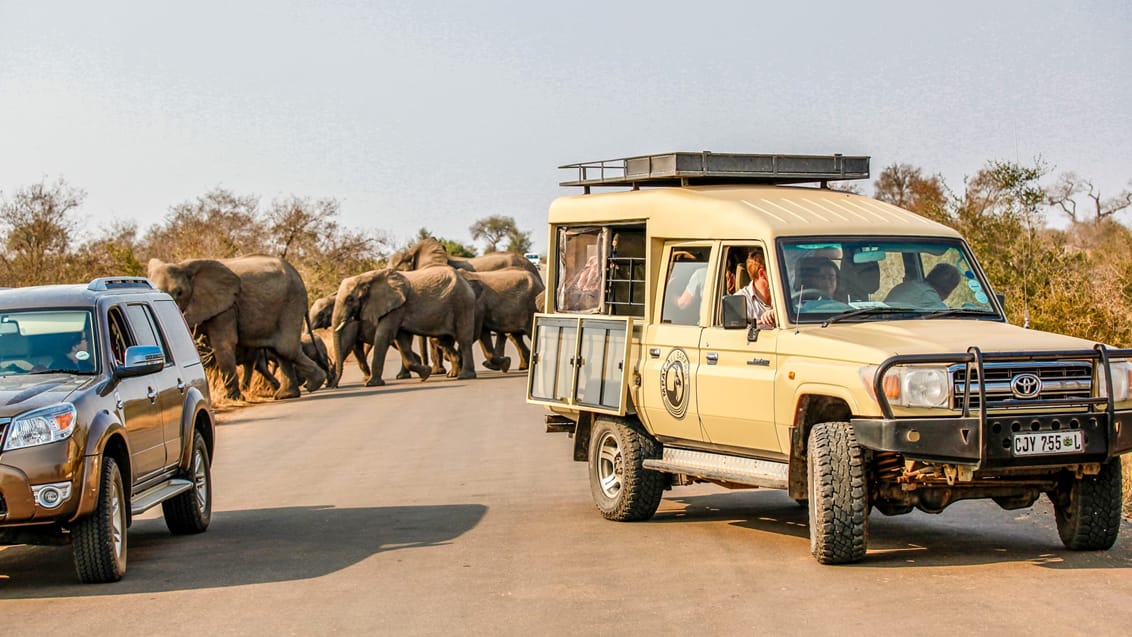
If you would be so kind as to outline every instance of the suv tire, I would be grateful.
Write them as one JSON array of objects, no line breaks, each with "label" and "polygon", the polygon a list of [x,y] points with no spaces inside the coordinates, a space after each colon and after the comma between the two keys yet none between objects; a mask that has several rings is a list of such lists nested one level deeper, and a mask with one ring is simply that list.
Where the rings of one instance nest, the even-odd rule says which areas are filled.
[{"label": "suv tire", "polygon": [[72,531],[73,555],[78,577],[84,583],[98,583],[119,581],[126,571],[127,551],[128,501],[126,497],[120,470],[113,457],[105,456],[102,461],[97,504],[93,513],[76,523]]},{"label": "suv tire", "polygon": [[1096,475],[1069,479],[1060,484],[1056,493],[1049,494],[1054,504],[1056,522],[1059,535],[1065,547],[1072,550],[1107,550],[1114,545],[1120,530],[1122,507],[1122,481],[1121,458],[1117,456],[1101,466],[1100,472]]},{"label": "suv tire", "polygon": [[204,532],[209,525],[211,516],[212,491],[209,454],[203,438],[200,433],[194,431],[192,455],[188,472],[186,477],[193,482],[193,488],[162,503],[164,518],[169,531],[174,534],[192,534]]},{"label": "suv tire", "polygon": [[592,495],[597,508],[605,519],[617,521],[638,521],[650,519],[658,508],[668,478],[664,474],[643,468],[643,460],[659,455],[659,444],[639,429],[622,422],[606,419],[598,419],[594,421],[589,454],[589,473]]},{"label": "suv tire", "polygon": [[809,525],[811,552],[818,562],[824,564],[856,563],[864,557],[867,549],[868,521],[868,498],[864,454],[858,445],[851,425],[845,421],[816,424],[810,432],[807,453],[807,476],[809,499]]}]

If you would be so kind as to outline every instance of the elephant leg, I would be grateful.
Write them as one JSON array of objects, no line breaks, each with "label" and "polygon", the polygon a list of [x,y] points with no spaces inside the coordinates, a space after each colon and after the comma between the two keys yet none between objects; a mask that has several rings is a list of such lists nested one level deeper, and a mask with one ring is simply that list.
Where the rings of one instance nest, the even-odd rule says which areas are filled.
[{"label": "elephant leg", "polygon": [[208,328],[208,341],[212,345],[215,365],[220,377],[221,382],[225,389],[225,397],[231,400],[240,400],[241,396],[236,371],[236,362],[237,336],[233,313],[226,313],[220,320],[215,322]]},{"label": "elephant leg", "polygon": [[284,378],[284,380],[276,390],[273,397],[277,400],[292,398],[300,397],[299,384],[299,380],[296,376],[295,364],[291,361],[284,359],[280,359],[277,369]]},{"label": "elephant leg", "polygon": [[527,370],[529,366],[530,354],[529,347],[525,344],[524,334],[521,332],[512,332],[507,335],[509,339],[519,353],[520,361],[519,370]]},{"label": "elephant leg", "polygon": [[384,361],[396,331],[396,326],[386,325],[387,321],[382,321],[376,328],[374,338],[374,344],[371,351],[371,374],[365,384],[368,387],[383,386],[385,383],[382,377]]},{"label": "elephant leg", "polygon": [[460,358],[460,370],[457,377],[460,379],[471,379],[476,378],[476,374],[472,349],[474,337],[473,324],[469,321],[465,326],[458,326],[458,330],[456,340]]},{"label": "elephant leg", "polygon": [[509,371],[511,360],[507,357],[501,356],[497,346],[492,341],[491,331],[484,327],[480,333],[479,342],[485,359],[483,364],[485,368],[505,373]]},{"label": "elephant leg", "polygon": [[416,355],[411,348],[412,340],[412,335],[405,332],[398,333],[397,341],[402,355],[402,369],[411,371],[417,373],[422,382],[428,379],[431,373],[431,369],[427,365],[423,364],[422,359]]},{"label": "elephant leg", "polygon": [[[446,372],[443,361],[446,356],[437,338],[433,337],[428,339],[431,350],[433,363],[431,369],[432,372],[438,374]],[[422,363],[428,364],[427,357]],[[422,348],[423,350],[424,337],[422,337]]]},{"label": "elephant leg", "polygon": [[[246,381],[250,381],[250,377],[253,370],[260,373],[271,386],[273,391],[279,391],[280,384],[274,375],[270,370],[268,364],[268,354],[266,350],[261,348],[257,348],[255,353],[253,363],[249,366],[245,366],[245,375]],[[246,390],[246,384],[242,386]]]},{"label": "elephant leg", "polygon": [[360,370],[367,379],[371,374],[371,370],[368,361],[368,353],[366,350],[366,344],[360,341],[355,344],[353,351],[354,356]]},{"label": "elephant leg", "polygon": [[411,348],[411,337],[403,342],[399,335],[397,339],[393,343],[400,353],[402,363],[398,372],[394,378],[399,380],[411,378],[410,360],[420,360]]}]

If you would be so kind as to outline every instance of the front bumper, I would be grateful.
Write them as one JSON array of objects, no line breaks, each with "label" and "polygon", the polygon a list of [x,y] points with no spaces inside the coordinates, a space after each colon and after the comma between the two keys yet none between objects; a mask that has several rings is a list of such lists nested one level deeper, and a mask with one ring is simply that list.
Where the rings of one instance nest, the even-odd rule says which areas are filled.
[{"label": "front bumper", "polygon": [[[1048,414],[1021,414],[987,415],[984,423],[977,417],[903,418],[855,418],[851,420],[858,443],[868,449],[901,453],[907,459],[953,464],[972,465],[979,469],[1038,466],[1054,466],[1105,461],[1112,457],[1132,450],[1132,411],[1103,412]],[[1013,453],[1013,433],[1062,431],[1079,428],[1084,434],[1084,449],[1082,453],[1015,457]]]}]

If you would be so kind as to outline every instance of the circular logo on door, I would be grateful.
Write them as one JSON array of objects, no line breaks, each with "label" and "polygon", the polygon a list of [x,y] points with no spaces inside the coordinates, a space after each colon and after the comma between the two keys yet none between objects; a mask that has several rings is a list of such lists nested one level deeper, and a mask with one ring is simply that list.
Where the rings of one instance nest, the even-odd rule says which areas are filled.
[{"label": "circular logo on door", "polygon": [[685,416],[689,401],[688,373],[690,368],[688,356],[681,349],[672,349],[661,369],[660,378],[661,385],[660,390],[662,401],[666,409],[674,418],[681,419]]}]

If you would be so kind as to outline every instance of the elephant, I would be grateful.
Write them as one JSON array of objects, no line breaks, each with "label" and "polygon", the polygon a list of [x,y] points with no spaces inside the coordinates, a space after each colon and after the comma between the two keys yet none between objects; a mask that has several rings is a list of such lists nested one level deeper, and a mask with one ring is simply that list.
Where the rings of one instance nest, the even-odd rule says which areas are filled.
[{"label": "elephant", "polygon": [[375,270],[344,279],[339,288],[332,315],[334,362],[339,371],[345,352],[352,348],[359,333],[372,332],[371,373],[366,382],[367,386],[383,386],[382,371],[389,346],[396,340],[401,350],[403,363],[425,380],[432,371],[419,363],[409,346],[413,335],[443,337],[456,345],[461,355],[459,378],[470,379],[476,376],[470,348],[475,336],[475,294],[470,284],[449,267],[433,267],[404,273],[391,268]]},{"label": "elephant", "polygon": [[[537,309],[538,301],[545,289],[540,278],[525,270],[510,269],[480,272],[470,272],[460,271],[460,275],[482,289],[478,294],[477,308],[480,313],[481,331],[477,333],[484,349],[485,365],[490,369],[496,369],[503,357],[503,334],[509,335],[520,354],[520,369],[528,369],[530,352],[523,340],[523,335],[530,336],[533,332],[533,317]],[[491,342],[491,331],[502,335],[495,343]]]},{"label": "elephant", "polygon": [[[467,259],[450,256],[443,244],[434,238],[426,237],[404,251],[395,253],[390,258],[390,267],[405,271],[445,265],[462,271],[479,272],[494,271],[506,269],[519,269],[530,273],[538,283],[541,291],[544,286],[538,268],[522,255],[508,252],[497,252]],[[527,369],[527,357],[522,353],[525,348],[521,335],[508,334],[512,342],[520,352],[522,357],[521,369]],[[440,373],[444,371],[442,363],[434,350],[432,373]],[[499,331],[498,342],[491,349],[498,355],[502,355],[504,333]],[[486,366],[490,369],[496,368],[492,358],[488,357],[485,349]],[[423,342],[421,351],[427,351]]]},{"label": "elephant", "polygon": [[[309,318],[312,329],[319,330],[330,327],[336,294],[331,294],[315,300],[309,311]],[[354,344],[352,352],[359,368],[365,377],[369,377],[371,372],[368,362],[367,350],[366,345],[372,345],[372,332],[367,337],[360,334],[351,339]],[[341,374],[330,374],[327,383],[330,388],[336,387]],[[328,334],[326,339],[329,343],[331,338]],[[332,363],[327,367],[333,367]]]},{"label": "elephant", "polygon": [[188,325],[206,337],[229,399],[239,399],[240,392],[235,369],[238,349],[271,348],[283,361],[284,381],[274,395],[276,399],[295,397],[300,394],[291,364],[303,374],[308,391],[316,391],[327,379],[325,372],[302,351],[301,338],[308,305],[307,290],[299,273],[284,259],[263,255],[226,259],[191,259],[176,263],[167,263],[155,258],[148,263],[148,276],[155,286],[171,295],[184,315]]},{"label": "elephant", "polygon": [[[272,388],[273,392],[281,387],[276,375],[281,371],[281,366],[287,363],[279,358],[270,348],[259,348],[251,350],[240,348],[237,352],[237,363],[243,366],[243,374],[240,383],[240,390],[245,393],[249,390],[253,373],[258,372]],[[333,367],[328,354],[326,330],[315,331],[313,341],[309,334],[303,333],[301,341],[303,352],[317,364],[329,378],[333,376]],[[301,383],[305,380],[300,373],[296,372],[296,382]]]}]

